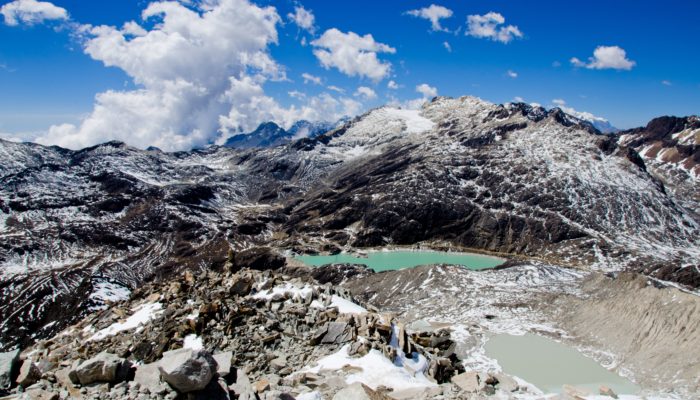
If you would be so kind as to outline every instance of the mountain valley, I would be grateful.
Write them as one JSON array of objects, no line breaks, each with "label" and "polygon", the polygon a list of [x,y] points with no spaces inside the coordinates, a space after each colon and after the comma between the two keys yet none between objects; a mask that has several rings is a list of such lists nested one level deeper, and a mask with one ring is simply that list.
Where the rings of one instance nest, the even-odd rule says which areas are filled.
[{"label": "mountain valley", "polygon": [[[265,364],[275,359],[245,359],[221,329],[238,324],[259,324],[282,335],[270,351],[314,351],[315,360],[328,357],[355,340],[362,325],[379,330],[369,347],[391,357],[410,348],[391,344],[393,327],[433,321],[452,326],[453,358],[429,375],[445,398],[460,398],[464,390],[448,379],[470,370],[488,372],[482,344],[491,333],[534,332],[563,341],[630,378],[649,393],[685,396],[698,392],[697,336],[672,322],[682,318],[690,327],[700,323],[700,118],[660,117],[641,128],[604,134],[589,123],[555,108],[551,110],[523,103],[492,104],[474,97],[436,97],[417,111],[383,106],[322,132],[297,138],[275,130],[263,140],[242,138],[227,145],[170,154],[156,149],[141,150],[116,141],[76,151],[27,143],[0,142],[0,347],[5,352],[17,347],[49,354],[60,347],[77,360],[96,356],[100,346],[78,346],[87,336],[120,320],[144,304],[161,304],[179,321],[175,337],[159,336],[158,324],[148,322],[130,347],[117,339],[107,347],[113,354],[147,363],[157,362],[166,350],[175,350],[189,333],[201,338],[204,348],[233,351],[234,366],[256,365],[245,373],[255,381],[269,374],[292,376],[313,361],[306,357],[283,374]],[[333,265],[312,269],[291,258],[295,254],[358,253],[389,249],[473,252],[505,258],[505,264],[494,269],[471,271],[457,266],[439,265],[376,273],[359,266]],[[331,313],[295,333],[300,321],[277,327],[265,326],[266,307],[286,322],[282,309],[318,300],[331,309],[334,294],[372,314],[366,322]],[[305,349],[310,332],[327,322],[354,325],[352,339]],[[221,310],[190,324],[168,300],[192,313],[218,301],[227,310],[246,310],[234,324]],[[257,294],[292,281],[300,286],[278,299],[252,300]],[[644,341],[647,326],[664,326],[646,351],[639,351],[631,337]],[[171,287],[186,278],[213,287],[211,298],[196,285],[182,292]],[[159,342],[160,354],[134,353],[138,340]],[[250,281],[245,290],[230,298],[215,293],[230,291],[240,279]],[[307,302],[294,296],[306,284],[317,294]],[[271,386],[295,390],[302,395],[300,382],[284,381]],[[624,333],[626,324],[646,318],[644,325]],[[330,385],[323,397],[345,388]],[[419,385],[426,399],[437,394]],[[527,398],[525,391],[515,391],[514,398]],[[489,390],[503,391],[493,379]]]}]

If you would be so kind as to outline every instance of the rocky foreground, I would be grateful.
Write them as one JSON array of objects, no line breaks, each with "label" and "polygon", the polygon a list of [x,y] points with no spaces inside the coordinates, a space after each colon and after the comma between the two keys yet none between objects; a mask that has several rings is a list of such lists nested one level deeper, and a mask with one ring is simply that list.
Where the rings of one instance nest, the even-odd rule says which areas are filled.
[{"label": "rocky foreground", "polygon": [[700,318],[699,297],[673,288],[663,288],[637,274],[623,274],[614,278],[542,264],[512,263],[509,268],[481,271],[443,265],[377,273],[357,265],[331,265],[318,268],[290,265],[273,253],[260,250],[251,255],[233,255],[221,271],[186,272],[166,284],[147,284],[134,291],[129,299],[92,314],[53,337],[23,349],[0,354],[0,384],[2,399],[373,399],[462,399],[477,398],[514,399],[594,399],[618,397],[611,389],[601,386],[597,394],[565,384],[560,395],[547,395],[526,381],[500,372],[500,368],[482,362],[484,337],[492,333],[523,331],[534,332],[600,352],[591,356],[628,372],[647,394],[684,398],[700,391],[699,365],[695,350],[700,344],[692,324]]},{"label": "rocky foreground", "polygon": [[166,285],[147,285],[135,291],[130,300],[93,314],[50,339],[41,341],[28,348],[3,354],[0,364],[0,383],[10,399],[58,399],[73,398],[96,399],[364,399],[463,398],[472,394],[499,394],[503,398],[528,393],[537,395],[538,390],[507,375],[465,370],[455,351],[456,345],[449,329],[429,326],[418,329],[408,327],[394,316],[355,303],[347,290],[305,277],[289,277],[278,271],[247,269],[223,272],[184,273],[181,278]]}]

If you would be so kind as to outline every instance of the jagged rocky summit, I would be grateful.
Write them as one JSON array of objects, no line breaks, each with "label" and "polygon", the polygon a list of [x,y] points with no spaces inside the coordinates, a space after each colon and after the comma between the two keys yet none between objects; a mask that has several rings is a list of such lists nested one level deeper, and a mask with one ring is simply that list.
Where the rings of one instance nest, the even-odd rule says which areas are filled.
[{"label": "jagged rocky summit", "polygon": [[226,140],[224,146],[228,147],[241,149],[274,147],[289,143],[295,140],[306,138],[314,138],[323,134],[342,124],[342,120],[337,123],[323,122],[313,122],[302,120],[293,124],[290,128],[286,130],[273,122],[266,122],[261,124],[253,131],[249,133],[243,133],[235,135]]}]

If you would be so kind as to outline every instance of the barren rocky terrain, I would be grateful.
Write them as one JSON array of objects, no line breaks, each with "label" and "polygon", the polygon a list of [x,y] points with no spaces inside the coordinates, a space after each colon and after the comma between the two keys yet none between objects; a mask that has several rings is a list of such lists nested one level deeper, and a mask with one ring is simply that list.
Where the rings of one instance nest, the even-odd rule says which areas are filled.
[{"label": "barren rocky terrain", "polygon": [[[473,97],[435,99],[420,110],[377,108],[319,136],[261,149],[210,148],[176,153],[137,149],[115,141],[78,151],[0,141],[0,345],[10,358],[21,349],[21,371],[8,371],[12,394],[31,387],[43,396],[166,398],[212,389],[239,398],[310,395],[331,398],[344,389],[397,398],[481,396],[487,394],[526,398],[539,395],[536,387],[503,374],[483,353],[483,344],[491,334],[534,332],[567,343],[641,385],[645,394],[687,397],[698,393],[697,327],[699,323],[700,237],[697,117],[655,119],[642,128],[607,135],[559,109],[548,110],[520,103],[492,104]],[[503,257],[508,262],[494,270],[472,271],[458,266],[438,265],[376,274],[357,266],[340,265],[311,269],[293,260],[291,255],[379,250],[388,248],[429,249],[482,252]],[[204,386],[185,392],[157,362],[168,358],[198,365]],[[370,358],[372,367],[387,362],[387,374],[404,374],[408,366],[422,369],[401,384],[371,381],[365,372]],[[98,370],[115,372],[81,381],[79,359]],[[158,384],[142,391],[133,374]],[[17,373],[34,377],[18,383]],[[217,368],[229,360],[229,372]]]}]

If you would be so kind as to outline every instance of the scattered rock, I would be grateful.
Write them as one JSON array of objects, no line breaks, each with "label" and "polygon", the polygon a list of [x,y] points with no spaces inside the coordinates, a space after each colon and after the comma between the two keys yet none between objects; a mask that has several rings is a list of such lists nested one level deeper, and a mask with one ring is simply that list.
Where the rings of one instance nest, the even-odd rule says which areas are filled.
[{"label": "scattered rock", "polygon": [[255,392],[260,393],[261,393],[269,389],[270,389],[270,383],[268,379],[264,378],[262,378],[254,383],[253,386]]},{"label": "scattered rock", "polygon": [[238,270],[245,268],[257,270],[275,270],[283,267],[286,263],[286,259],[282,256],[272,251],[272,249],[265,247],[255,247],[235,254],[233,258],[233,269]]},{"label": "scattered rock", "polygon": [[20,369],[19,374],[16,380],[17,384],[25,388],[35,383],[40,379],[42,374],[40,370],[37,365],[33,363],[30,359],[26,359],[23,363]]},{"label": "scattered rock", "polygon": [[274,359],[270,362],[270,365],[274,370],[279,371],[287,367],[287,362],[286,357],[281,356]]},{"label": "scattered rock", "polygon": [[505,374],[501,373],[497,373],[493,375],[497,381],[497,389],[508,392],[514,392],[518,390],[519,386],[516,380],[509,376]]},{"label": "scattered rock", "polygon": [[151,363],[149,364],[144,364],[137,367],[134,378],[134,382],[138,383],[142,387],[146,388],[152,393],[157,392],[164,384],[161,380],[160,372],[158,368],[158,363]]},{"label": "scattered rock", "polygon": [[361,383],[354,383],[350,385],[339,391],[333,396],[333,400],[390,400],[391,398],[383,394],[377,392],[373,390],[367,386]]},{"label": "scattered rock", "polygon": [[249,294],[253,287],[254,281],[251,276],[237,276],[232,283],[228,291],[233,295],[244,296]]},{"label": "scattered rock", "polygon": [[563,389],[563,393],[572,398],[576,400],[584,400],[592,394],[588,390],[574,386],[565,384],[562,388]]},{"label": "scattered rock", "polygon": [[131,366],[125,366],[125,360],[113,354],[106,352],[102,352],[92,358],[81,363],[75,370],[75,376],[82,386],[96,382],[116,382],[119,377],[120,369]]},{"label": "scattered rock", "polygon": [[172,386],[181,393],[187,393],[204,389],[209,383],[216,372],[217,368],[216,362],[209,352],[203,350],[195,351],[189,349],[183,349],[166,353],[158,366],[162,379]]},{"label": "scattered rock", "polygon": [[[191,399],[288,399],[295,395],[317,391],[322,398],[330,398],[347,387],[346,376],[357,373],[363,369],[349,365],[335,370],[298,374],[294,373],[318,359],[336,352],[346,343],[351,343],[350,353],[357,358],[376,348],[392,360],[398,350],[390,345],[394,325],[398,327],[399,345],[404,352],[418,352],[430,361],[428,377],[443,382],[454,374],[460,361],[449,348],[453,345],[448,329],[436,329],[425,336],[417,337],[404,328],[402,323],[391,314],[380,314],[375,311],[359,314],[341,314],[331,303],[337,297],[352,301],[348,290],[330,285],[321,286],[302,276],[292,278],[279,271],[242,270],[233,272],[224,268],[222,271],[184,272],[181,279],[166,285],[149,284],[136,289],[129,301],[97,313],[52,339],[25,350],[37,364],[47,367],[42,379],[30,388],[40,388],[48,392],[65,392],[62,398],[160,400],[184,397]],[[89,340],[96,331],[127,319],[144,304],[162,303],[162,309],[138,329],[120,332],[97,341]],[[437,387],[428,391],[416,390],[394,393],[401,398],[422,398],[441,389]],[[398,388],[380,388],[367,392],[360,387],[363,394],[380,400]],[[193,348],[181,348],[190,336],[198,337],[197,347],[217,351],[216,355]],[[126,380],[128,370],[132,372],[131,379]],[[444,398],[454,399],[451,391]],[[133,368],[127,358],[138,364]]]},{"label": "scattered rock", "polygon": [[326,333],[321,340],[321,343],[328,343],[341,344],[352,340],[352,332],[350,328],[347,323],[343,322],[331,322],[328,326]]},{"label": "scattered rock", "polygon": [[35,387],[27,389],[25,393],[29,400],[57,400],[60,398],[59,393],[51,391],[46,390],[39,387]]},{"label": "scattered rock", "polygon": [[486,385],[480,382],[478,373],[473,371],[469,371],[452,377],[452,382],[465,392],[471,393],[475,393],[480,391]]},{"label": "scattered rock", "polygon": [[610,398],[618,399],[618,395],[610,388],[606,386],[602,385],[604,386],[600,386],[599,390],[599,394],[605,396],[612,397]]},{"label": "scattered rock", "polygon": [[256,392],[254,387],[252,385],[249,378],[243,370],[239,369],[236,372],[237,376],[236,379],[236,383],[230,386],[229,389],[233,391],[237,395],[239,400],[257,400]]},{"label": "scattered rock", "polygon": [[412,388],[400,390],[396,390],[389,393],[388,394],[389,397],[396,400],[403,400],[426,399],[430,399],[442,395],[444,389],[440,386],[431,386],[433,387],[416,388]]},{"label": "scattered rock", "polygon": [[231,363],[233,355],[234,354],[230,351],[226,352],[218,353],[212,356],[217,364],[217,374],[222,377],[226,377],[230,374],[231,370]]}]

